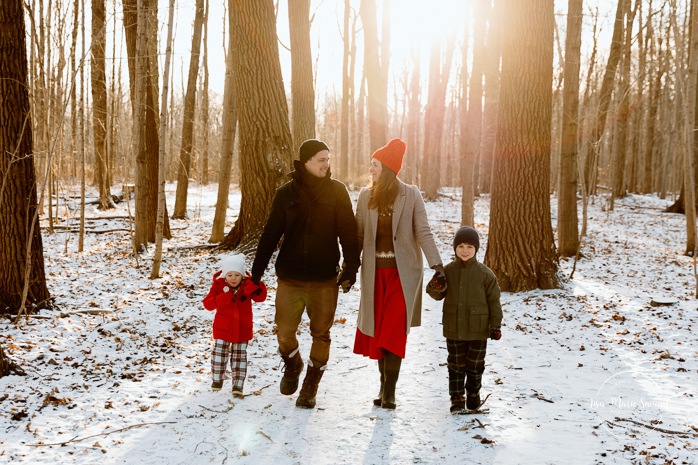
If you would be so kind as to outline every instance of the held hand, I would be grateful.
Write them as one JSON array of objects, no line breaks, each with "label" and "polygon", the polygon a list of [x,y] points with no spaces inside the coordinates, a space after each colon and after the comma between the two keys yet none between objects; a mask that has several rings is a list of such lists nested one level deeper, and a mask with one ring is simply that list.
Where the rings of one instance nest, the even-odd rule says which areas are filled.
[{"label": "held hand", "polygon": [[222,274],[222,270],[218,270],[213,276],[213,280],[212,278],[213,283],[215,283],[218,277]]},{"label": "held hand", "polygon": [[339,275],[337,279],[337,285],[341,287],[343,293],[347,293],[351,288],[356,281],[356,274],[343,270]]},{"label": "held hand", "polygon": [[441,284],[441,282],[445,283],[446,281],[446,277],[444,268],[442,264],[438,264],[436,265],[431,268],[435,270],[435,274],[434,276]]},{"label": "held hand", "polygon": [[494,328],[490,330],[490,338],[494,340],[500,340],[502,336],[501,329],[499,328]]}]

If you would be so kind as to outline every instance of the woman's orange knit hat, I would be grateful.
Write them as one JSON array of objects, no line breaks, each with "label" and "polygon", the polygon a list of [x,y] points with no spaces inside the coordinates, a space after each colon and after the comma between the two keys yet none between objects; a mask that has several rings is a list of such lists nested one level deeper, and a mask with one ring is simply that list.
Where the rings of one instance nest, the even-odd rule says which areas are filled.
[{"label": "woman's orange knit hat", "polygon": [[400,138],[396,138],[389,141],[388,144],[380,148],[373,153],[372,158],[376,159],[393,171],[397,175],[401,169],[403,159],[406,149],[406,144]]}]

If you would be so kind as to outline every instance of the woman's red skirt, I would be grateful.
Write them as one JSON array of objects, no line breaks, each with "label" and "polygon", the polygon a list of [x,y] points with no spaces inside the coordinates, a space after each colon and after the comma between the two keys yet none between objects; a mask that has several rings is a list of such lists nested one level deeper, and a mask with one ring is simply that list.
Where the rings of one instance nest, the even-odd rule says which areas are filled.
[{"label": "woman's red skirt", "polygon": [[353,352],[357,354],[363,355],[376,360],[381,359],[387,350],[388,351],[404,359],[407,339],[406,328],[406,305],[397,268],[377,268],[375,279],[374,304],[374,337],[367,336],[357,328]]}]

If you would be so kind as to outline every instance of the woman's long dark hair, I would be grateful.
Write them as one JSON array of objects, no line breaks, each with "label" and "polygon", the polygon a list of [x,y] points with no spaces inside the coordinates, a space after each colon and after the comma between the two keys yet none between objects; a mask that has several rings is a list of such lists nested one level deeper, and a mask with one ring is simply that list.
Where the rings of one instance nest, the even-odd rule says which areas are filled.
[{"label": "woman's long dark hair", "polygon": [[370,195],[368,205],[369,209],[376,209],[380,213],[384,214],[392,211],[392,207],[398,193],[399,186],[396,174],[381,162],[382,166],[381,173],[377,181],[373,183],[370,189]]}]

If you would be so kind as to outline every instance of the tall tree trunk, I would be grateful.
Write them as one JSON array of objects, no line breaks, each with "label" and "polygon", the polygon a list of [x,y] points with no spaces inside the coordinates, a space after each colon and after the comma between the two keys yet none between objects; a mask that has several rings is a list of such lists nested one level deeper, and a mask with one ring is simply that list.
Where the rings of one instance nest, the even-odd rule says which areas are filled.
[{"label": "tall tree trunk", "polygon": [[696,115],[698,76],[698,5],[696,0],[692,0],[690,8],[690,44],[687,89],[686,121],[684,131],[686,141],[683,160],[683,180],[685,200],[685,213],[687,238],[686,243],[686,254],[694,257],[696,250],[696,220],[695,175],[694,168],[696,152],[698,151],[698,137],[695,133],[698,128],[696,124]]},{"label": "tall tree trunk", "polygon": [[577,207],[578,136],[579,118],[579,84],[581,37],[583,13],[583,0],[568,0],[567,30],[565,44],[564,86],[563,97],[559,187],[558,202],[558,246],[559,254],[564,257],[576,256],[579,245]]},{"label": "tall tree trunk", "polygon": [[421,141],[420,134],[421,106],[420,65],[420,53],[416,46],[411,54],[412,60],[412,68],[410,80],[408,103],[408,117],[406,143],[413,155],[406,159],[401,177],[406,183],[419,184],[420,160],[420,147]]},{"label": "tall tree trunk", "polygon": [[315,138],[315,96],[313,84],[312,56],[310,42],[310,22],[309,18],[310,0],[289,0],[288,11],[291,51],[291,76],[292,120],[293,154],[298,153],[298,149],[304,140]]},{"label": "tall tree trunk", "polygon": [[108,182],[107,169],[108,165],[107,160],[106,139],[107,127],[107,93],[105,63],[106,33],[106,19],[105,0],[92,0],[92,23],[91,66],[92,114],[94,150],[95,179],[99,192],[99,199],[98,208],[102,210],[114,207]]},{"label": "tall tree trunk", "polygon": [[208,33],[209,11],[209,0],[205,0],[205,9],[203,27],[204,27],[203,42],[203,46],[204,50],[202,59],[203,75],[202,104],[202,116],[201,120],[203,128],[202,132],[201,155],[201,182],[204,186],[209,184],[209,141],[210,131],[209,126],[210,122],[209,83],[208,50]]},{"label": "tall tree trunk", "polygon": [[28,89],[28,68],[24,12],[21,0],[3,0],[0,4],[0,187],[0,283],[0,313],[18,312],[24,309],[28,312],[50,306],[50,295],[47,287],[44,266],[43,245],[38,219],[37,181],[35,175],[31,113]]},{"label": "tall tree trunk", "polygon": [[499,27],[500,18],[501,2],[497,1],[495,7],[488,8],[489,26],[485,43],[486,51],[485,77],[483,119],[483,125],[481,133],[480,166],[479,173],[475,173],[477,181],[474,181],[474,194],[491,192],[492,173],[498,108],[500,73],[501,49]]},{"label": "tall tree trunk", "polygon": [[229,28],[223,101],[221,154],[219,166],[219,173],[217,199],[211,236],[208,242],[219,243],[225,238],[225,224],[226,214],[229,203],[229,196],[233,159],[234,142],[238,121],[237,102],[237,96],[235,78],[233,49],[235,45],[233,33],[233,22],[234,0],[228,0],[228,22]]},{"label": "tall tree trunk", "polygon": [[388,119],[387,104],[387,81],[383,78],[386,73],[384,67],[390,50],[385,48],[385,44],[379,44],[378,37],[375,0],[361,0],[360,13],[362,20],[364,32],[364,66],[367,78],[368,94],[368,104],[370,151],[371,153],[387,143],[387,123]]},{"label": "tall tree trunk", "polygon": [[631,3],[629,0],[627,6],[625,36],[623,51],[623,58],[620,79],[618,97],[618,112],[616,120],[616,126],[617,148],[615,156],[613,159],[613,168],[612,191],[610,209],[613,210],[615,199],[624,197],[626,192],[626,187],[624,183],[628,141],[628,131],[630,108],[629,102],[630,96],[630,75],[632,34],[632,30],[635,14],[640,0],[636,0],[635,7],[631,9]]},{"label": "tall tree trunk", "polygon": [[351,50],[351,44],[354,39],[353,30],[350,32],[350,19],[351,7],[350,0],[344,0],[343,31],[343,50],[342,73],[342,90],[340,131],[339,170],[344,181],[348,181],[350,177],[349,168],[349,138],[350,124],[349,111],[350,101],[353,100],[353,76],[350,76],[350,66],[353,59],[350,54]]},{"label": "tall tree trunk", "polygon": [[268,215],[276,188],[285,181],[291,165],[291,139],[287,106],[282,77],[277,43],[273,0],[235,0],[231,12],[233,16],[232,36],[236,46],[232,49],[237,91],[237,102],[240,118],[240,171],[246,175],[241,176],[241,207],[237,221],[220,246],[226,249],[239,249],[246,252],[255,247]]},{"label": "tall tree trunk", "polygon": [[493,178],[489,236],[485,262],[497,276],[502,290],[516,292],[531,290],[537,288],[548,289],[558,287],[558,260],[554,242],[550,211],[550,160],[551,138],[554,10],[553,0],[533,0],[525,2],[506,0],[504,5],[501,83]]},{"label": "tall tree trunk", "polygon": [[150,278],[155,279],[160,278],[160,268],[162,261],[162,252],[164,225],[165,207],[165,141],[168,131],[168,95],[169,75],[172,51],[172,34],[174,19],[174,14],[175,0],[169,0],[168,26],[163,80],[162,101],[160,109],[160,116],[161,126],[159,150],[159,169],[158,214],[156,228],[156,235],[155,246],[156,246]]},{"label": "tall tree trunk", "polygon": [[442,152],[441,143],[444,123],[445,99],[455,41],[455,34],[447,40],[446,49],[442,57],[440,39],[434,39],[431,48],[429,86],[428,102],[425,111],[425,138],[423,162],[423,181],[422,186],[426,200],[433,200],[437,198],[440,185],[440,172]]},{"label": "tall tree trunk", "polygon": [[[461,162],[462,208],[461,220],[463,225],[474,226],[474,180],[475,166],[481,143],[482,119],[483,76],[486,58],[485,47],[486,21],[486,11],[489,7],[483,0],[476,3],[474,18],[473,47],[473,57],[467,111],[463,111],[466,107],[465,96],[468,90],[466,74],[462,79],[462,92],[460,130],[461,128]],[[462,53],[462,63],[466,63],[468,54],[467,49],[463,48]]]},{"label": "tall tree trunk", "polygon": [[585,183],[589,192],[595,192],[595,174],[598,164],[601,141],[604,132],[615,81],[616,72],[621,55],[623,39],[624,26],[624,14],[628,0],[618,0],[610,51],[602,83],[599,100],[598,109],[594,120],[591,125],[587,153],[585,159]]},{"label": "tall tree trunk", "polygon": [[[132,108],[135,121],[137,111],[136,96],[137,81],[142,78],[146,81],[142,83],[144,99],[139,105],[144,113],[141,125],[134,130],[138,131],[143,130],[143,140],[139,142],[139,152],[133,154],[136,160],[136,213],[134,246],[137,251],[146,247],[148,242],[154,242],[157,213],[159,150],[159,120],[157,54],[157,0],[123,0],[125,37],[126,39]],[[145,23],[143,33],[142,56],[137,55],[137,42],[139,27],[139,6],[144,9],[142,19]],[[168,218],[165,213],[164,238],[171,238]],[[138,58],[144,61],[140,66],[140,76],[136,71]],[[132,136],[134,143],[137,136],[135,131]]]},{"label": "tall tree trunk", "polygon": [[191,166],[194,126],[194,121],[196,106],[196,98],[197,80],[199,69],[200,53],[204,11],[204,0],[196,0],[196,8],[192,41],[192,45],[184,107],[182,129],[182,138],[178,168],[178,178],[174,211],[172,217],[176,219],[184,219],[186,215],[186,209],[188,193],[188,188]]}]

